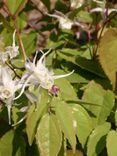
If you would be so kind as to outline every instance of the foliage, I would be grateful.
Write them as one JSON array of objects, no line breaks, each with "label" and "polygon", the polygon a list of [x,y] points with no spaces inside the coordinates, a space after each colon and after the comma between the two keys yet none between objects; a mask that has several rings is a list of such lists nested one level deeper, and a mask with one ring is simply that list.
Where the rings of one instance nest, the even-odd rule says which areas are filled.
[{"label": "foliage", "polygon": [[47,0],[42,0],[38,1],[34,0],[4,0],[0,2],[0,123],[0,156],[48,156],[73,156],[77,155],[98,156],[115,156],[117,152],[117,79],[117,55],[116,51],[117,47],[117,24],[116,20],[117,16],[116,1],[102,0],[72,0],[68,1],[64,0],[57,0],[53,1]]}]

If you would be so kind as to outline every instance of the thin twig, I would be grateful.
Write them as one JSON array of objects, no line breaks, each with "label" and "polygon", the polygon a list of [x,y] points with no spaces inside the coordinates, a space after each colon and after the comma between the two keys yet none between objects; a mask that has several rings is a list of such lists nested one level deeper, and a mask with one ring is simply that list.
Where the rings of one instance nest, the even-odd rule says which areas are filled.
[{"label": "thin twig", "polygon": [[21,78],[16,72],[14,68],[7,62],[6,61],[6,65],[14,72],[15,76],[16,76],[20,79]]},{"label": "thin twig", "polygon": [[14,26],[15,27],[18,37],[20,46],[22,50],[22,53],[24,62],[26,62],[27,57],[26,54],[25,50],[21,36],[21,35],[18,28],[16,24],[16,20],[14,19],[13,18]]},{"label": "thin twig", "polygon": [[[18,36],[18,39],[19,39],[19,43],[22,50],[23,60],[24,60],[24,62],[26,62],[26,58],[28,57],[26,56],[25,48],[24,48],[23,41],[22,41],[21,35],[16,23],[16,16],[12,15],[12,13],[10,11],[6,3],[4,2],[4,5],[5,5],[4,10],[11,18],[13,20],[14,26],[16,30]],[[6,7],[6,8],[5,7]]]}]

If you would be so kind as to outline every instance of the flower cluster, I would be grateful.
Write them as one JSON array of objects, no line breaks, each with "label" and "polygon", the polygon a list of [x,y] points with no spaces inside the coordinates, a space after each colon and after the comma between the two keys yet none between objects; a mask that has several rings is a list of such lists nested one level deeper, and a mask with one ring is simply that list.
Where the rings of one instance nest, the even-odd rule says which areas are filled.
[{"label": "flower cluster", "polygon": [[11,46],[9,46],[5,47],[2,36],[0,39],[0,46],[1,44],[0,53],[0,61],[1,63],[5,63],[5,61],[8,61],[6,60],[11,59],[15,57],[19,54],[19,49],[18,51],[19,47],[15,45],[15,37],[16,31],[14,31],[13,36],[13,42]]},{"label": "flower cluster", "polygon": [[[11,109],[14,103],[14,100],[16,100],[21,97],[22,94],[25,93],[25,88],[31,85],[32,85],[44,88],[44,89],[48,90],[48,93],[56,96],[58,93],[59,89],[58,87],[54,85],[54,80],[57,79],[65,77],[70,75],[74,72],[73,71],[67,74],[63,75],[55,75],[54,72],[49,71],[47,67],[45,65],[45,57],[50,51],[50,50],[45,53],[44,54],[41,50],[42,55],[40,59],[37,62],[37,56],[38,52],[36,52],[35,56],[32,62],[27,58],[27,60],[25,64],[25,73],[21,76],[23,77],[15,79],[13,78],[14,72],[13,74],[14,70],[13,71],[8,67],[10,66],[5,66],[7,63],[7,59],[11,59],[17,56],[19,47],[15,45],[15,31],[13,34],[13,42],[12,46],[9,46],[4,49],[8,51],[6,51],[9,57],[5,58],[3,56],[2,65],[0,69],[0,100],[3,101],[3,102],[7,108],[8,112],[9,124],[11,124]],[[17,93],[17,92],[19,92],[18,96]],[[27,96],[27,93],[26,94]]]}]

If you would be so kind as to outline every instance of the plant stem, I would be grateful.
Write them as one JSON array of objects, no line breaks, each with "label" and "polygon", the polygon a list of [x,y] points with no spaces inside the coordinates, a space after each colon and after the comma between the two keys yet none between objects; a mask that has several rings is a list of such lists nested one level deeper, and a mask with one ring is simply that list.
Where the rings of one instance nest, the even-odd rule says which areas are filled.
[{"label": "plant stem", "polygon": [[[14,28],[15,28],[18,36],[19,44],[20,44],[21,50],[22,52],[24,63],[26,62],[26,58],[28,57],[26,56],[25,48],[24,47],[20,32],[16,23],[16,16],[12,15],[12,13],[10,11],[6,3],[4,2],[4,5],[5,5],[4,10],[10,16],[14,24]],[[6,8],[5,8],[6,7]]]},{"label": "plant stem", "polygon": [[6,65],[14,72],[15,76],[17,76],[20,80],[21,78],[16,72],[14,68],[7,62],[6,61]]},{"label": "plant stem", "polygon": [[107,17],[106,21],[104,22],[102,28],[98,39],[97,42],[94,52],[94,57],[93,57],[94,59],[96,55],[99,47],[99,43],[102,36],[103,31],[105,27],[108,23],[109,22],[117,15],[117,11],[116,13],[111,16],[112,17]]}]

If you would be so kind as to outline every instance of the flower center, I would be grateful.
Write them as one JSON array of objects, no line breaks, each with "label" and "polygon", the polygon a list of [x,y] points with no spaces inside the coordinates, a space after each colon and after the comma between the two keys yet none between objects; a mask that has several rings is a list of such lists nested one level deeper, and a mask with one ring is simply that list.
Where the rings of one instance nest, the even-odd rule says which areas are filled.
[{"label": "flower center", "polygon": [[13,95],[12,94],[8,89],[4,89],[2,93],[3,98],[9,98]]}]

